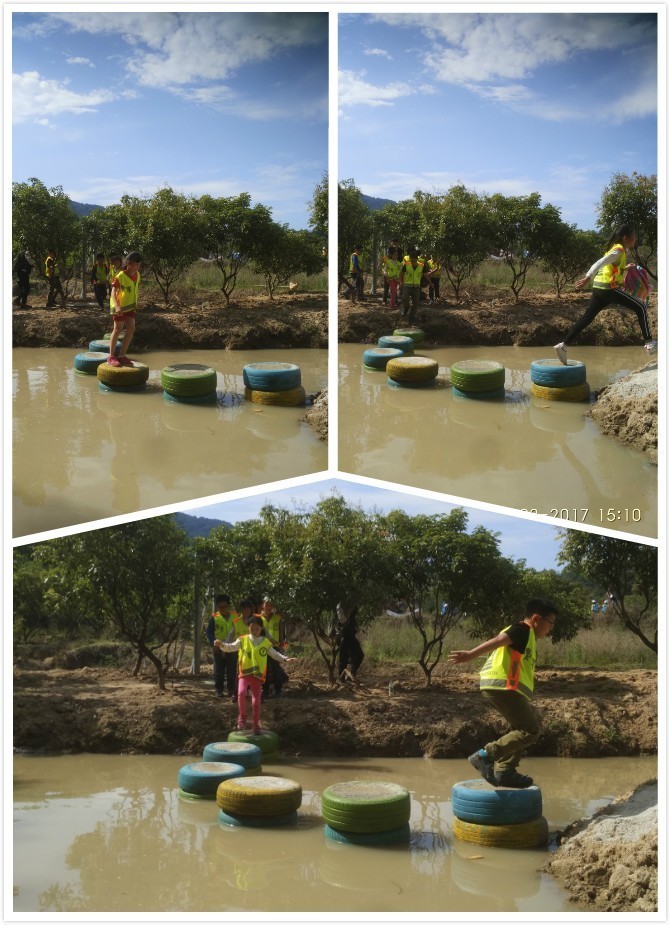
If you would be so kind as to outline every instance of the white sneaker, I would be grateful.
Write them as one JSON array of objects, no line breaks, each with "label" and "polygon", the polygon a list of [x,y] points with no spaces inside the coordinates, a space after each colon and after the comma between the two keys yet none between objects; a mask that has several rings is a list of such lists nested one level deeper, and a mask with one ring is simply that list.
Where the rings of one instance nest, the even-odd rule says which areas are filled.
[{"label": "white sneaker", "polygon": [[656,340],[653,340],[644,344],[644,349],[649,355],[653,355],[657,354],[658,345]]},{"label": "white sneaker", "polygon": [[560,342],[554,346],[554,348],[560,360],[563,365],[568,365],[567,356],[567,346],[562,342]]}]

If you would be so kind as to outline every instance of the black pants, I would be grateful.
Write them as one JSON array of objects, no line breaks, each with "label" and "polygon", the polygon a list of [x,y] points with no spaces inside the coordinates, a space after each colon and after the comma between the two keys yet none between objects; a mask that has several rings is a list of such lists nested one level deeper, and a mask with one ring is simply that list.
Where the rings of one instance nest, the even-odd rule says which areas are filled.
[{"label": "black pants", "polygon": [[267,673],[265,682],[263,684],[263,693],[268,694],[270,690],[270,685],[274,683],[275,693],[279,693],[288,679],[288,677],[281,664],[273,659],[268,658],[267,665]]},{"label": "black pants", "polygon": [[388,279],[384,276],[383,285],[383,300],[384,304],[387,304],[389,297],[389,284]]},{"label": "black pants", "polygon": [[55,305],[55,296],[59,294],[61,301],[61,305],[64,306],[66,302],[65,295],[62,288],[60,277],[49,277],[49,289],[46,306],[49,307]]},{"label": "black pants", "polygon": [[30,278],[28,273],[22,272],[17,272],[17,284],[19,304],[24,307],[27,305],[27,299],[30,292]]},{"label": "black pants", "polygon": [[103,309],[105,308],[106,297],[107,293],[107,285],[104,283],[94,283],[93,287],[94,291],[94,295],[97,302],[100,308]]},{"label": "black pants", "polygon": [[228,653],[223,652],[218,648],[213,648],[213,652],[214,662],[213,666],[214,682],[217,692],[223,692],[225,686],[229,695],[236,693],[237,687],[237,678],[238,656],[238,652]]},{"label": "black pants", "polygon": [[415,317],[419,302],[420,296],[420,287],[404,285],[402,297],[402,317],[409,321],[410,325],[414,323]]},{"label": "black pants", "polygon": [[566,346],[593,321],[599,313],[607,307],[614,304],[630,309],[636,313],[641,332],[645,342],[652,340],[652,335],[645,303],[621,289],[603,289],[593,288],[591,298],[586,311],[582,317],[575,322],[568,332],[563,341]]},{"label": "black pants", "polygon": [[440,287],[440,280],[437,276],[431,279],[429,286],[430,286],[430,298],[435,300],[439,299]]},{"label": "black pants", "polygon": [[338,671],[339,675],[351,664],[351,673],[355,676],[364,658],[364,654],[361,645],[357,638],[349,640],[343,640],[340,646]]}]

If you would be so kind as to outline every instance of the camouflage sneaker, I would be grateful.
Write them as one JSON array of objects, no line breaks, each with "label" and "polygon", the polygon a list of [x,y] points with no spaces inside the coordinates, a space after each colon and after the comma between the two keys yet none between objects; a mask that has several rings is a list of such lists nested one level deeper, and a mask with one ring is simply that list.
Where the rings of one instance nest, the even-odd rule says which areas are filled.
[{"label": "camouflage sneaker", "polygon": [[495,786],[494,763],[487,758],[481,755],[479,750],[468,757],[469,762],[474,767],[487,783]]}]

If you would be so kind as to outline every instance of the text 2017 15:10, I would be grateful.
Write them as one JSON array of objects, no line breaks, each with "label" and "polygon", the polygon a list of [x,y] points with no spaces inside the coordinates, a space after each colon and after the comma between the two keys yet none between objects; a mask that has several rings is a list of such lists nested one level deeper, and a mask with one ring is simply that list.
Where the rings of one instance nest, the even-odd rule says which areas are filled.
[{"label": "text 2017 15:10", "polygon": [[[599,519],[601,523],[615,523],[621,521],[625,523],[633,522],[638,524],[641,520],[641,510],[637,508],[630,509],[624,508],[620,509],[610,508],[598,508]],[[551,508],[547,516],[555,517],[559,519],[585,522],[589,515],[591,509],[585,508],[578,509],[556,508]],[[538,514],[538,509],[522,509],[522,511]]]}]

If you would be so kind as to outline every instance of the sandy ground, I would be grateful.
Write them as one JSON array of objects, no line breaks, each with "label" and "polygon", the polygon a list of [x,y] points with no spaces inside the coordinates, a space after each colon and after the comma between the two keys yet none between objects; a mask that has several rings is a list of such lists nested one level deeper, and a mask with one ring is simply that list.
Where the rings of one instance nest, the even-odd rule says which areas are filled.
[{"label": "sandy ground", "polygon": [[302,419],[314,427],[320,440],[327,441],[328,437],[328,389],[326,388],[317,395],[312,405]]},{"label": "sandy ground", "polygon": [[594,911],[615,912],[652,912],[658,909],[658,788],[656,780],[641,785],[631,793],[601,810],[592,817],[572,824],[562,833],[560,846],[545,868],[558,878],[576,902],[590,905]]},{"label": "sandy ground", "polygon": [[604,432],[645,451],[653,462],[657,463],[658,445],[658,367],[656,362],[652,362],[613,383],[600,392],[596,404],[588,413],[597,422]]}]

